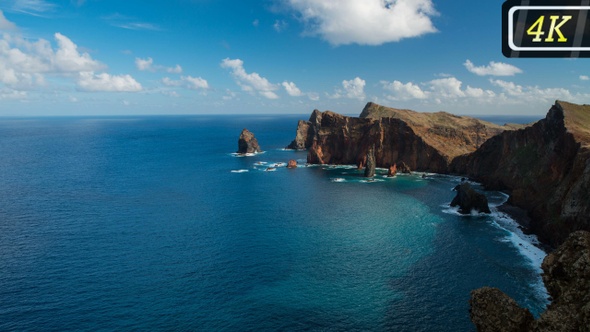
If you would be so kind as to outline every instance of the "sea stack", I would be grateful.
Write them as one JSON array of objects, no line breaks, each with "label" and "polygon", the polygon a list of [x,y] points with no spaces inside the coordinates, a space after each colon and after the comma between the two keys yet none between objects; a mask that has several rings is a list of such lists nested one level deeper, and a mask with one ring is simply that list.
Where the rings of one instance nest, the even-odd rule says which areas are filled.
[{"label": "sea stack", "polygon": [[364,175],[365,177],[370,178],[374,177],[375,175],[376,162],[375,157],[374,146],[371,146],[368,151],[366,157],[366,163]]},{"label": "sea stack", "polygon": [[257,140],[252,132],[247,129],[243,129],[239,138],[238,143],[238,149],[237,153],[242,154],[254,153],[258,153],[262,152],[259,145]]},{"label": "sea stack", "polygon": [[487,198],[482,194],[475,191],[468,182],[463,182],[452,189],[458,193],[451,203],[451,207],[459,206],[459,213],[464,214],[470,214],[472,210],[482,213],[491,213],[488,204]]}]

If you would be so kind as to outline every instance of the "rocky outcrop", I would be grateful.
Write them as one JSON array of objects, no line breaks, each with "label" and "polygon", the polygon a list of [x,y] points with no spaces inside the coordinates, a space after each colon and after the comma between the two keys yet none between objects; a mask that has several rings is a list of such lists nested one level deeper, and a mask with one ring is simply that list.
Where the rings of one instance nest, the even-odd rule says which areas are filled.
[{"label": "rocky outcrop", "polygon": [[370,147],[368,153],[367,151],[366,160],[366,164],[365,169],[364,176],[368,178],[371,178],[375,176],[375,172],[376,164],[375,158],[374,147]]},{"label": "rocky outcrop", "polygon": [[287,168],[297,168],[297,161],[292,159],[288,161]]},{"label": "rocky outcrop", "polygon": [[472,291],[469,303],[471,308],[470,313],[471,319],[479,332],[522,332],[529,331],[534,321],[534,317],[529,310],[519,307],[515,300],[496,288],[484,287],[479,289]]},{"label": "rocky outcrop", "polygon": [[388,171],[387,176],[390,177],[394,177],[397,173],[397,168],[396,164],[393,165],[388,168]]},{"label": "rocky outcrop", "polygon": [[475,151],[482,142],[506,129],[515,129],[511,127],[504,127],[472,118],[455,116],[444,112],[434,113],[421,113],[384,107],[373,103],[368,103],[359,117],[348,117],[330,111],[320,112],[315,109],[308,121],[299,121],[295,140],[287,147],[295,149],[308,149],[307,162],[315,164],[350,164],[361,165],[370,147],[375,146],[376,167],[386,167],[403,162],[410,169],[446,173],[453,158],[459,155]]},{"label": "rocky outcrop", "polygon": [[471,295],[471,319],[479,331],[586,331],[590,331],[590,233],[585,231],[578,231],[571,234],[567,240],[555,251],[547,256],[543,261],[542,268],[544,272],[543,279],[552,301],[545,312],[536,320],[531,320],[532,316],[528,310],[519,307],[516,302],[498,289],[485,287],[473,291]]},{"label": "rocky outcrop", "polygon": [[238,140],[238,149],[237,153],[241,154],[252,153],[257,153],[262,152],[258,143],[258,142],[253,133],[252,133],[247,129],[243,129],[240,136]]},{"label": "rocky outcrop", "polygon": [[453,190],[457,192],[455,197],[450,204],[451,207],[455,207],[458,206],[459,208],[458,212],[462,214],[470,214],[472,210],[481,213],[491,213],[486,196],[480,193],[475,191],[468,182],[463,182],[455,187]]},{"label": "rocky outcrop", "polygon": [[450,167],[452,172],[465,175],[485,185],[487,189],[506,190],[510,192],[509,203],[525,209],[531,218],[530,230],[539,236],[540,240],[555,247],[564,241],[571,232],[582,229],[590,231],[590,106],[586,105],[581,106],[561,101],[557,101],[551,108],[545,118],[526,128],[514,131],[507,131],[488,140],[475,152],[455,158]]},{"label": "rocky outcrop", "polygon": [[406,174],[411,174],[412,172],[412,171],[408,165],[404,162],[400,162],[399,164],[398,162],[398,168],[401,173]]}]

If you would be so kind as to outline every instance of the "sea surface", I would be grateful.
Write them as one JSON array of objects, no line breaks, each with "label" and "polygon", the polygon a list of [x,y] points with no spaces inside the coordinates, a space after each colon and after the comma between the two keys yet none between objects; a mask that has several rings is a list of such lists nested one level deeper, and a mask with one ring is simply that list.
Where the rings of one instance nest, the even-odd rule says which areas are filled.
[{"label": "sea surface", "polygon": [[[282,149],[294,138],[297,122],[305,116],[172,116],[158,117],[0,118],[0,331],[92,331],[107,330],[194,331],[474,331],[469,318],[469,291],[482,286],[498,287],[536,314],[543,310],[548,298],[538,273],[544,253],[532,244],[536,239],[523,235],[511,219],[495,210],[493,216],[460,216],[448,205],[461,178],[431,174],[400,175],[387,179],[381,169],[374,181],[366,181],[354,167],[305,166],[306,153]],[[253,131],[265,153],[245,157],[236,157],[237,139],[243,127]],[[500,192],[487,192],[492,205],[498,205],[507,198]],[[284,165],[290,158],[299,161],[299,168],[289,170]]]}]

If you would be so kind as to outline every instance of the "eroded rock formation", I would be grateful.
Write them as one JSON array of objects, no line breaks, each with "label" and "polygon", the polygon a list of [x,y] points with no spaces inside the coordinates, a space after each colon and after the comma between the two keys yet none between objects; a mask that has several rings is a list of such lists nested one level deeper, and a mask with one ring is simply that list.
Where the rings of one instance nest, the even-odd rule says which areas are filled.
[{"label": "eroded rock formation", "polygon": [[472,210],[481,213],[491,213],[486,196],[485,195],[474,190],[468,182],[463,182],[455,187],[453,190],[457,192],[455,197],[450,204],[451,207],[455,207],[458,206],[459,208],[458,212],[462,214],[470,214]]},{"label": "eroded rock formation", "polygon": [[448,172],[450,163],[454,157],[474,151],[482,142],[504,130],[515,129],[508,126],[504,127],[472,118],[455,116],[444,112],[432,113],[421,113],[384,107],[373,103],[368,103],[359,117],[349,117],[328,111],[322,112],[314,110],[308,121],[299,121],[295,140],[287,147],[295,149],[308,149],[308,162],[315,164],[347,164],[364,165],[363,160],[371,146],[375,146],[376,167],[386,167],[403,162],[409,169],[444,173]]},{"label": "eroded rock formation", "polygon": [[367,153],[366,158],[366,165],[364,175],[366,177],[371,178],[375,176],[375,172],[376,164],[375,158],[374,147],[370,147]]},{"label": "eroded rock formation", "polygon": [[238,140],[238,149],[237,153],[243,154],[250,153],[257,153],[262,152],[259,145],[257,140],[252,132],[247,129],[243,129],[240,136]]},{"label": "eroded rock formation", "polygon": [[498,289],[486,287],[475,290],[471,293],[470,303],[471,307],[470,313],[472,321],[480,332],[493,331],[523,331],[590,331],[590,233],[585,231],[578,231],[571,234],[567,240],[555,251],[547,256],[543,261],[542,268],[544,272],[543,279],[552,300],[546,311],[536,320],[532,319],[532,315],[525,309],[519,307],[516,302]]}]

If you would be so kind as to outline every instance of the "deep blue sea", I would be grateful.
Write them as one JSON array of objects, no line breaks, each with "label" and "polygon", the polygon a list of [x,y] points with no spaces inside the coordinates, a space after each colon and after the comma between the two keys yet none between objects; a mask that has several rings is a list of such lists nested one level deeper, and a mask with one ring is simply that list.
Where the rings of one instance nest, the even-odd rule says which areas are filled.
[{"label": "deep blue sea", "polygon": [[[172,116],[166,117],[0,118],[0,331],[87,331],[110,330],[189,331],[472,331],[468,301],[471,290],[484,286],[497,286],[537,314],[546,304],[546,295],[538,272],[543,255],[509,218],[497,212],[490,216],[460,216],[448,207],[460,178],[430,174],[399,175],[390,179],[382,176],[386,170],[379,170],[375,181],[366,182],[353,167],[305,166],[306,153],[282,150],[294,137],[298,119],[305,116]],[[237,139],[243,127],[255,133],[264,153],[249,157],[236,157]],[[495,206],[507,198],[503,194],[491,192],[487,195]],[[284,165],[290,159],[298,159],[300,167],[288,170]]]}]

